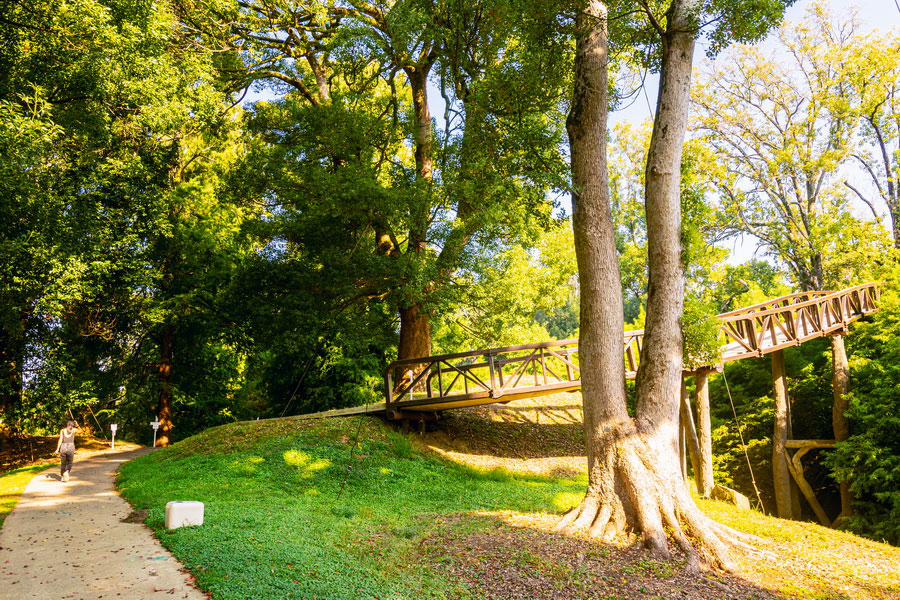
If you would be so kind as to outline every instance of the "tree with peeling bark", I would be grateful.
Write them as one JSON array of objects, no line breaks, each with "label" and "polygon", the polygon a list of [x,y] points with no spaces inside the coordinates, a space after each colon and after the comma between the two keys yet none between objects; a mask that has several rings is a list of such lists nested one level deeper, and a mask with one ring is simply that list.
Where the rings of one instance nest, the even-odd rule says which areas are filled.
[{"label": "tree with peeling bark", "polygon": [[[684,293],[681,239],[680,179],[682,148],[686,131],[695,40],[707,22],[714,52],[733,40],[758,40],[782,15],[786,2],[762,2],[751,15],[742,3],[683,0],[608,4],[593,0],[579,6],[576,15],[576,48],[573,95],[567,125],[570,140],[573,193],[573,223],[581,289],[581,324],[580,349],[589,473],[588,489],[582,502],[558,523],[560,530],[587,530],[590,535],[609,539],[630,530],[640,533],[644,543],[657,557],[671,557],[666,528],[686,557],[688,570],[699,570],[702,556],[727,569],[735,569],[727,544],[740,542],[738,534],[705,517],[692,500],[683,482],[678,457],[679,407],[683,364],[681,321]],[[636,383],[636,415],[627,412],[622,344],[623,310],[612,218],[610,210],[606,149],[610,41],[625,35],[647,42],[644,55],[660,72],[660,87],[645,176],[645,192],[649,281],[644,345]],[[609,31],[610,23],[627,31]]]}]

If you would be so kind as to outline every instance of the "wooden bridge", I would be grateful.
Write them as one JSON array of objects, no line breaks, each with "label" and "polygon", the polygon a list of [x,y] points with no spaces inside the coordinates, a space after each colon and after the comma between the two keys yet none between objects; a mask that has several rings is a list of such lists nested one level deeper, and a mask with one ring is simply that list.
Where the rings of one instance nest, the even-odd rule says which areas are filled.
[{"label": "wooden bridge", "polygon": [[[792,438],[790,407],[785,379],[783,349],[815,338],[845,335],[849,323],[877,310],[879,291],[871,282],[835,292],[821,291],[792,294],[715,316],[721,343],[715,362],[685,370],[682,383],[680,440],[683,474],[687,482],[687,458],[689,454],[700,495],[708,498],[713,488],[712,447],[707,375],[727,362],[771,354],[774,395],[773,472],[777,514],[784,518],[801,518],[799,494],[806,498],[820,522],[828,527],[832,523],[804,476],[801,458],[812,449],[834,447],[837,440],[796,440]],[[433,419],[439,410],[508,401],[573,390],[581,388],[577,339],[540,343],[395,361],[387,367],[384,380],[386,402],[304,415],[298,418],[319,418],[361,414],[386,414],[389,418],[422,421]],[[846,436],[845,418],[837,406],[847,387],[839,382],[838,369],[846,370],[846,356],[842,343],[832,345],[835,367],[835,437]],[[634,379],[639,368],[643,343],[643,330],[624,331],[623,348],[627,379]],[[695,424],[685,382],[687,375],[695,378],[697,419]],[[851,514],[850,495],[841,493],[842,515]]]},{"label": "wooden bridge", "polygon": [[[385,375],[385,403],[368,407],[369,412],[433,411],[533,397],[565,391],[573,391],[581,388],[577,338],[564,340],[394,361],[387,367]],[[849,323],[876,310],[879,292],[875,284],[869,283],[834,292],[822,291],[792,294],[716,316],[721,344],[719,363],[761,356],[823,336],[844,333]],[[623,347],[627,378],[634,379],[639,364],[644,330],[625,331]],[[685,370],[685,375],[694,374],[695,370]]]}]

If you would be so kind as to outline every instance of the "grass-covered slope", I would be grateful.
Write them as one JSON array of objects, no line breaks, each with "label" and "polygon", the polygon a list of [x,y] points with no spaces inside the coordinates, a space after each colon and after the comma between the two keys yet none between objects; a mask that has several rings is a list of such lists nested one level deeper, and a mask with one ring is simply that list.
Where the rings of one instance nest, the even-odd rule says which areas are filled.
[{"label": "grass-covered slope", "polygon": [[[416,560],[418,544],[440,515],[472,511],[542,511],[563,509],[584,485],[584,480],[531,477],[516,478],[499,471],[481,472],[415,454],[407,438],[395,433],[375,418],[363,418],[317,421],[282,420],[222,426],[123,466],[118,480],[126,497],[136,506],[150,508],[147,524],[158,529],[163,525],[165,502],[173,500],[199,500],[205,502],[205,526],[160,533],[161,540],[193,571],[201,586],[213,592],[214,598],[441,598],[456,595],[456,581]],[[352,448],[359,429],[359,444]]]},{"label": "grass-covered slope", "polygon": [[[365,417],[311,421],[288,419],[225,425],[122,466],[119,482],[125,496],[139,508],[150,508],[147,523],[215,598],[406,599],[723,598],[900,598],[900,550],[809,524],[781,521],[714,502],[702,502],[702,508],[732,526],[761,536],[758,555],[742,557],[743,579],[711,573],[698,578],[684,573],[678,565],[650,561],[636,543],[624,546],[605,545],[549,532],[561,512],[578,502],[585,486],[584,457],[575,457],[580,416],[566,397],[547,410],[527,404],[467,411],[448,417],[439,433],[402,435],[380,420]],[[163,528],[164,506],[169,500],[200,500],[206,504],[205,525],[168,532]]]}]

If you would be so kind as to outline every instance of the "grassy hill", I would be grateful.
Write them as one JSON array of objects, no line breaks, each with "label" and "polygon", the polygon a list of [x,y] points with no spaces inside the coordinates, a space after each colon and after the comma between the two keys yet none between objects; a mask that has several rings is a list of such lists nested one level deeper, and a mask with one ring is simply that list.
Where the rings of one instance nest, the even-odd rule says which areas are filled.
[{"label": "grassy hill", "polygon": [[[647,558],[636,541],[615,546],[550,532],[560,514],[578,502],[586,484],[578,396],[564,395],[449,413],[438,431],[424,435],[403,434],[378,419],[363,417],[312,421],[293,418],[232,424],[214,429],[124,465],[118,479],[124,495],[138,508],[149,508],[147,523],[215,598],[399,599],[730,598],[900,598],[900,550],[811,524],[782,521],[715,502],[701,501],[701,508],[722,522],[760,536],[759,554],[742,558],[743,577],[708,573],[699,578],[686,575],[678,564],[658,563]],[[167,531],[163,528],[165,502],[173,500],[201,500],[206,504],[205,526]]]}]

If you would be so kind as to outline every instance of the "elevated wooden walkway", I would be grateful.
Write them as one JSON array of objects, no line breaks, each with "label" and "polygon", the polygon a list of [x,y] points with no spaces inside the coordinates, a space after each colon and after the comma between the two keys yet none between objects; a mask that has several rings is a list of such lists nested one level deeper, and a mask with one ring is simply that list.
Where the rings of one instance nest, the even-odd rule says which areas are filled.
[{"label": "elevated wooden walkway", "polygon": [[[581,389],[577,339],[562,340],[395,361],[385,371],[385,403],[347,408],[309,416],[327,417],[369,413],[433,412],[453,408],[507,401]],[[879,292],[875,284],[869,283],[834,292],[822,291],[792,294],[716,316],[722,341],[718,364],[746,358],[758,357],[820,337],[845,333],[849,323],[877,310]],[[643,330],[624,332],[623,347],[627,379],[636,377],[643,343]]]}]

